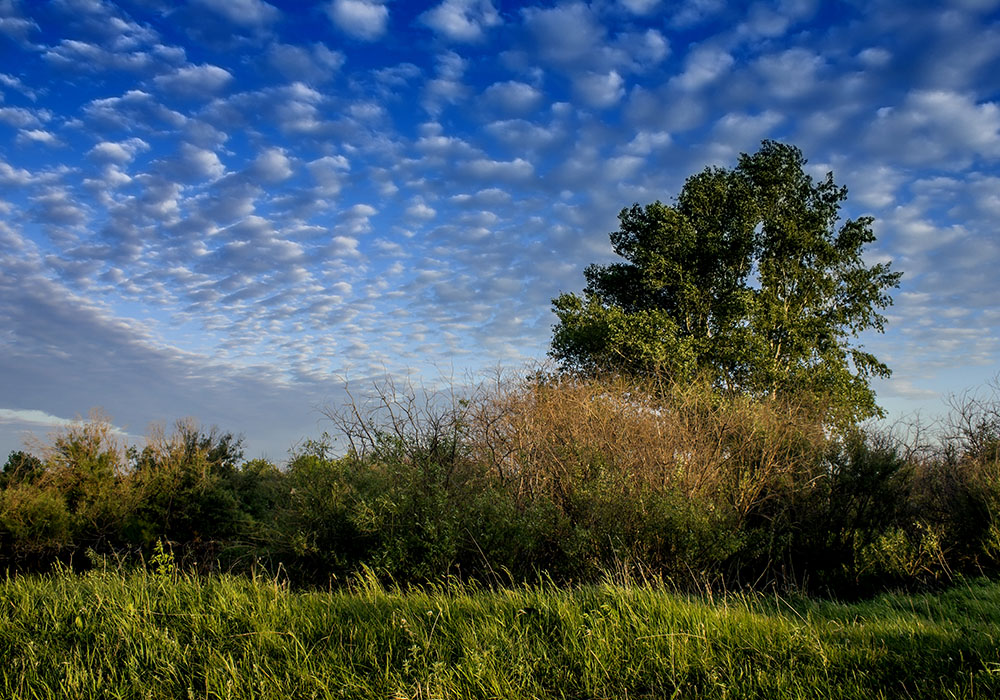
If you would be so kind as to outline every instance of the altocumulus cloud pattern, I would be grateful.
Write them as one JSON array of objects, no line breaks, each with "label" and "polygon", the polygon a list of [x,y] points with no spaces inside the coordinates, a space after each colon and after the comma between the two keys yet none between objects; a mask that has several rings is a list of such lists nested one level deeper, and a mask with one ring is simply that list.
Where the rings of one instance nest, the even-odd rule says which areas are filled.
[{"label": "altocumulus cloud pattern", "polygon": [[338,402],[341,376],[361,379],[386,372],[430,377],[544,356],[553,321],[548,302],[561,291],[578,291],[586,263],[610,261],[609,233],[621,206],[671,198],[688,175],[708,165],[728,166],[767,137],[799,145],[817,176],[829,170],[851,190],[848,216],[874,215],[879,241],[869,254],[905,272],[886,335],[863,339],[897,373],[877,387],[884,404],[898,413],[952,390],[986,381],[998,371],[1000,220],[1000,25],[994,0],[936,2],[791,0],[755,2],[637,0],[521,3],[488,0],[268,2],[261,0],[59,0],[0,3],[0,448],[15,449],[23,428],[57,424],[100,404],[129,432],[141,433],[147,422],[189,415],[247,433],[251,449],[275,457],[316,427],[315,405]]}]

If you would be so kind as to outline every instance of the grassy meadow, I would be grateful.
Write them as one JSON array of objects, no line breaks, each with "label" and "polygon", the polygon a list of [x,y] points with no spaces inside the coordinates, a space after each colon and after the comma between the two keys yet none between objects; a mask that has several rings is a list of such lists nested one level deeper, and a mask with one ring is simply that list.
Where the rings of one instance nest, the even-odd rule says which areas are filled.
[{"label": "grassy meadow", "polygon": [[226,575],[184,576],[163,563],[149,571],[96,568],[83,575],[68,572],[6,579],[0,586],[0,698],[672,698],[988,698],[1000,696],[1000,584],[985,581],[965,582],[938,593],[880,595],[864,602],[844,603],[801,596],[683,594],[647,583],[599,584],[570,588],[543,584],[493,589],[455,582],[401,591],[364,576],[335,591],[294,591],[268,580]]}]

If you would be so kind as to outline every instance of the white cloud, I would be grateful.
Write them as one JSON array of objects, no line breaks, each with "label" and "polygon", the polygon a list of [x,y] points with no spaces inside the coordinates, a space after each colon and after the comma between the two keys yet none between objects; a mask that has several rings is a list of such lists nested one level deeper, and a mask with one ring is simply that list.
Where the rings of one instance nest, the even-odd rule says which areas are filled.
[{"label": "white cloud", "polygon": [[817,87],[817,72],[823,67],[823,59],[810,50],[799,48],[794,48],[779,53],[764,55],[756,61],[755,68],[765,81],[769,93],[779,98],[795,98],[806,94]]},{"label": "white cloud", "polygon": [[154,83],[160,88],[166,91],[180,96],[193,97],[209,97],[221,91],[232,81],[233,77],[230,72],[218,66],[208,64],[184,66],[171,73],[154,77]]},{"label": "white cloud", "polygon": [[577,77],[574,83],[574,87],[579,97],[589,106],[600,108],[608,108],[617,103],[625,95],[624,81],[617,71],[611,71],[606,74],[586,73]]},{"label": "white cloud", "polygon": [[687,0],[678,4],[670,23],[676,27],[685,28],[699,24],[721,12],[727,5],[726,0]]},{"label": "white cloud", "polygon": [[642,130],[638,132],[628,145],[627,150],[632,154],[644,156],[648,155],[655,150],[669,146],[672,141],[670,134],[664,131],[651,132]]},{"label": "white cloud", "polygon": [[748,36],[752,39],[767,38],[776,38],[785,34],[793,24],[809,17],[815,12],[817,4],[815,0],[779,0],[776,4],[759,2],[750,6],[746,19],[738,28],[738,32]]},{"label": "white cloud", "polygon": [[308,48],[299,46],[275,43],[268,50],[268,62],[287,78],[308,83],[317,83],[329,80],[342,66],[345,60],[344,54],[330,49],[322,43],[317,43]]},{"label": "white cloud", "polygon": [[47,111],[41,110],[35,110],[19,107],[2,107],[0,110],[0,123],[4,123],[12,127],[19,128],[38,127],[51,119],[51,115]]},{"label": "white cloud", "polygon": [[158,162],[158,172],[182,182],[193,182],[205,179],[216,180],[225,174],[225,168],[219,159],[218,154],[211,150],[201,148],[188,143],[183,143],[175,157],[164,160]]},{"label": "white cloud", "polygon": [[716,81],[732,67],[735,62],[732,56],[723,49],[711,46],[700,46],[693,49],[687,56],[685,60],[685,71],[681,74],[670,81],[686,91],[698,90]]},{"label": "white cloud", "polygon": [[517,81],[507,81],[494,83],[488,87],[484,93],[484,98],[489,104],[493,105],[506,112],[520,114],[534,110],[540,105],[543,96],[541,91],[530,85]]},{"label": "white cloud", "polygon": [[432,219],[436,216],[436,210],[426,204],[423,199],[418,197],[414,201],[406,210],[406,215],[412,219],[417,219],[422,221],[426,221]]},{"label": "white cloud", "polygon": [[83,223],[87,217],[86,212],[83,207],[79,206],[77,198],[72,196],[64,187],[53,186],[47,188],[37,195],[31,198],[34,219],[40,223],[58,226],[73,226]]},{"label": "white cloud", "polygon": [[41,143],[48,145],[57,145],[59,142],[55,135],[48,131],[37,129],[32,130],[21,130],[18,134],[18,142]]},{"label": "white cloud", "polygon": [[88,156],[100,161],[108,161],[122,164],[130,162],[138,152],[149,150],[149,144],[140,138],[134,137],[122,142],[101,142],[97,144],[88,152]]},{"label": "white cloud", "polygon": [[619,44],[633,56],[640,63],[636,68],[641,71],[662,61],[670,53],[670,45],[666,38],[657,29],[649,29],[644,32],[622,35],[619,40]]},{"label": "white cloud", "polygon": [[53,66],[61,70],[76,72],[122,71],[144,74],[176,64],[184,60],[184,50],[157,44],[136,49],[139,39],[131,36],[115,36],[110,39],[111,47],[77,39],[62,39],[59,44],[45,49],[42,57]]},{"label": "white cloud", "polygon": [[351,206],[341,213],[341,222],[337,225],[336,230],[345,232],[355,236],[369,233],[372,229],[370,219],[378,213],[377,209],[367,204],[360,203]]},{"label": "white cloud", "polygon": [[501,161],[482,158],[460,164],[459,168],[460,172],[476,178],[487,179],[494,179],[504,181],[524,180],[534,175],[534,166],[529,162],[521,158],[517,158],[511,161]]},{"label": "white cloud", "polygon": [[737,113],[729,113],[717,120],[712,130],[712,142],[709,150],[713,155],[717,163],[729,165],[739,152],[753,151],[762,139],[771,135],[772,130],[785,119],[779,112],[766,110],[757,114]]},{"label": "white cloud", "polygon": [[327,13],[336,26],[346,33],[358,39],[369,41],[377,39],[385,33],[388,24],[389,12],[387,7],[376,0],[334,0],[327,8]]},{"label": "white cloud", "polygon": [[625,155],[611,158],[605,163],[605,173],[608,180],[613,181],[621,181],[626,180],[633,176],[645,163],[645,158],[633,155]]},{"label": "white cloud", "polygon": [[550,8],[526,8],[522,10],[525,26],[534,40],[539,54],[545,62],[573,71],[593,64],[601,56],[605,41],[605,30],[588,6],[579,1]]},{"label": "white cloud", "polygon": [[30,409],[10,409],[0,408],[0,423],[9,423],[33,425],[45,427],[65,427],[75,425],[77,421],[58,417],[40,410]]},{"label": "white cloud", "polygon": [[359,242],[356,238],[340,235],[332,237],[326,251],[333,257],[357,257],[361,254],[358,249]]},{"label": "white cloud", "polygon": [[490,0],[445,0],[441,4],[421,15],[421,21],[436,32],[454,41],[467,42],[477,41],[482,38],[485,29],[501,24],[501,19]]},{"label": "white cloud", "polygon": [[635,14],[642,15],[648,14],[656,8],[660,4],[660,0],[620,0],[621,4],[629,11]]},{"label": "white cloud", "polygon": [[881,68],[887,65],[892,59],[892,54],[887,50],[881,47],[869,47],[858,53],[858,58],[866,67],[873,68]]},{"label": "white cloud", "polygon": [[25,169],[15,167],[0,159],[0,184],[9,185],[25,185],[30,183],[35,179],[29,171]]},{"label": "white cloud", "polygon": [[935,164],[951,168],[966,167],[974,157],[997,158],[1000,154],[1000,106],[994,102],[977,103],[972,95],[943,90],[913,90],[908,95],[901,106],[880,109],[868,135],[869,146],[909,164]]},{"label": "white cloud", "polygon": [[[349,161],[343,156],[326,156],[307,163],[306,168],[317,184],[317,191],[320,196],[332,196],[339,193],[350,167]],[[376,213],[372,209],[371,214]]]},{"label": "white cloud", "polygon": [[130,90],[120,97],[96,99],[84,106],[83,111],[85,117],[96,124],[99,128],[116,128],[126,130],[141,128],[155,131],[164,125],[174,128],[182,127],[188,121],[185,116],[158,103],[150,94],[140,90]]},{"label": "white cloud", "polygon": [[234,24],[247,27],[260,26],[270,24],[277,20],[281,13],[273,6],[262,0],[191,0],[196,4],[206,7]]},{"label": "white cloud", "polygon": [[447,51],[437,57],[437,77],[427,82],[425,86],[423,105],[432,115],[436,116],[441,112],[443,103],[455,104],[465,97],[470,90],[462,81],[466,66],[466,60],[453,51]]},{"label": "white cloud", "polygon": [[522,119],[512,119],[492,122],[485,126],[485,130],[499,140],[522,152],[545,147],[566,135],[557,127],[544,127]]},{"label": "white cloud", "polygon": [[268,148],[256,158],[249,171],[252,176],[264,182],[273,183],[282,181],[292,176],[291,162],[283,148]]},{"label": "white cloud", "polygon": [[17,90],[25,95],[33,101],[37,99],[37,93],[29,87],[25,86],[21,80],[15,76],[9,75],[11,74],[0,73],[0,84]]},{"label": "white cloud", "polygon": [[25,40],[32,30],[40,30],[39,26],[35,21],[26,19],[22,17],[10,15],[0,16],[0,34],[4,34],[15,39]]}]

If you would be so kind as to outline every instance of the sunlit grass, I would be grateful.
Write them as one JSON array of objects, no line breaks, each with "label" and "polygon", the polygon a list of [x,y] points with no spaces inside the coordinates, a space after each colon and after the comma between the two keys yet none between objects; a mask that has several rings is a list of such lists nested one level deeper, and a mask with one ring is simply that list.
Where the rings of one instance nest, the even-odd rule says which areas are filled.
[{"label": "sunlit grass", "polygon": [[1000,689],[1000,584],[979,582],[958,586],[940,594],[883,596],[856,604],[752,594],[709,597],[683,596],[652,585],[605,585],[571,589],[541,586],[491,590],[456,584],[406,591],[386,589],[369,579],[335,592],[293,592],[271,582],[234,577],[203,578],[99,569],[83,576],[68,573],[7,579],[0,586],[0,698],[636,698],[649,697],[762,698],[999,697]]}]

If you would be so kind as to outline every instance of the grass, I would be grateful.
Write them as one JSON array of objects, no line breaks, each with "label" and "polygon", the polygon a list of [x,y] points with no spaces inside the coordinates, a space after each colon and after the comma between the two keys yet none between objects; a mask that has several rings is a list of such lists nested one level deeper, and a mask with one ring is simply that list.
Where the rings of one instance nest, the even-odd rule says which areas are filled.
[{"label": "grass", "polygon": [[973,582],[931,595],[887,595],[852,605],[801,597],[783,598],[758,594],[717,597],[685,597],[654,585],[605,585],[571,589],[543,586],[490,590],[455,584],[406,591],[385,589],[370,579],[334,592],[294,592],[270,582],[238,577],[186,577],[165,568],[156,573],[96,570],[83,576],[67,572],[11,578],[0,583],[0,698],[491,698],[929,698],[1000,697],[1000,583]]}]

